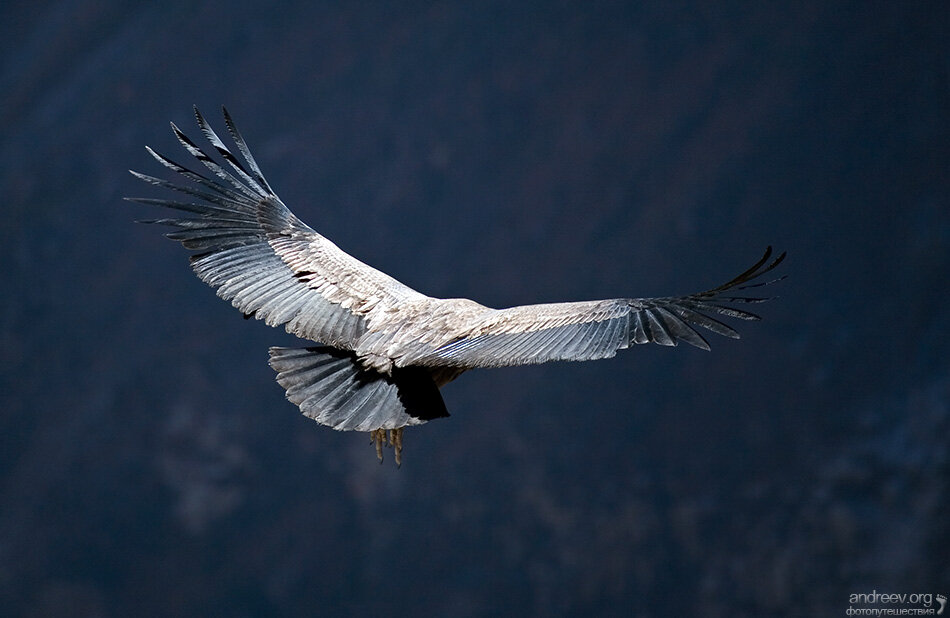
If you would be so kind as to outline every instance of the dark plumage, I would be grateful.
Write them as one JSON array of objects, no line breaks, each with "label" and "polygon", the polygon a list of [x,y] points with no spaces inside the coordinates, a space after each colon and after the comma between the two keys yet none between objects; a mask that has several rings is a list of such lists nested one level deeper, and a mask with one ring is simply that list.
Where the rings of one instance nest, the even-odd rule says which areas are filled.
[{"label": "dark plumage", "polygon": [[404,427],[448,415],[438,389],[468,369],[541,363],[556,360],[588,360],[611,357],[620,349],[651,342],[674,347],[680,341],[708,350],[710,346],[697,328],[738,339],[738,332],[714,316],[751,320],[759,317],[735,306],[769,300],[732,294],[773,281],[752,282],[779,265],[786,254],[773,258],[771,246],[756,264],[728,283],[708,291],[681,297],[633,298],[520,306],[497,311],[466,299],[429,298],[350,256],[297,218],[271,189],[226,109],[223,118],[240,156],[234,155],[195,108],[198,127],[230,169],[221,166],[172,124],[177,139],[211,174],[196,172],[148,149],[161,164],[192,182],[182,186],[132,171],[140,180],[187,195],[188,201],[142,198],[127,199],[182,211],[192,216],[148,221],[176,228],[166,236],[197,252],[190,260],[196,274],[243,313],[323,345],[301,349],[271,348],[269,360],[288,396],[308,417],[339,430],[371,431],[378,450],[385,439],[395,446],[398,461]]}]

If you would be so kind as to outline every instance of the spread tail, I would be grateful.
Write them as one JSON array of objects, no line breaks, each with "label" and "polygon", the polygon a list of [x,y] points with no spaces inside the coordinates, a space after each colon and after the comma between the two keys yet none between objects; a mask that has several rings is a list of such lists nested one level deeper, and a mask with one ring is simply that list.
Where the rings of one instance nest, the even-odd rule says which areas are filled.
[{"label": "spread tail", "polygon": [[270,364],[278,373],[277,382],[286,389],[286,398],[298,405],[302,413],[320,423],[338,430],[370,431],[391,429],[420,424],[432,419],[449,416],[438,388],[428,370],[417,367],[394,368],[391,376],[362,366],[354,353],[326,346],[304,348],[270,347]]}]

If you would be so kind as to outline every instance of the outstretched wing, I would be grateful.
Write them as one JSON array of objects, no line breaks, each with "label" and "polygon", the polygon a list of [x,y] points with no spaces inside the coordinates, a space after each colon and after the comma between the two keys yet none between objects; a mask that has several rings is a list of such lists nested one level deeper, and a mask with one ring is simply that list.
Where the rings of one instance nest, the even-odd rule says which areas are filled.
[{"label": "outstretched wing", "polygon": [[673,347],[681,341],[708,350],[710,346],[698,330],[703,329],[731,338],[739,338],[739,334],[731,327],[719,320],[719,316],[755,321],[758,316],[734,305],[765,302],[769,298],[732,295],[750,288],[763,286],[778,280],[752,282],[779,265],[785,257],[783,253],[770,262],[772,251],[770,246],[761,259],[753,266],[731,281],[708,291],[681,297],[626,299],[521,306],[489,312],[464,329],[464,334],[434,349],[413,349],[398,364],[447,365],[468,368],[534,364],[557,360],[590,360],[615,356],[616,351],[633,345],[652,342]]},{"label": "outstretched wing", "polygon": [[298,219],[271,189],[226,109],[222,109],[226,125],[240,155],[232,153],[195,107],[196,120],[203,134],[231,169],[221,166],[172,124],[173,131],[184,148],[212,174],[208,175],[191,170],[148,148],[149,152],[158,162],[192,182],[180,185],[133,171],[133,175],[147,183],[179,192],[192,198],[187,201],[145,198],[126,198],[134,201],[182,211],[195,216],[147,221],[178,228],[166,236],[181,242],[185,248],[200,251],[190,259],[192,267],[199,277],[217,290],[217,294],[248,315],[252,315],[272,326],[285,324],[287,331],[300,337],[350,350],[367,330],[367,314],[405,302],[426,297],[349,255]]}]

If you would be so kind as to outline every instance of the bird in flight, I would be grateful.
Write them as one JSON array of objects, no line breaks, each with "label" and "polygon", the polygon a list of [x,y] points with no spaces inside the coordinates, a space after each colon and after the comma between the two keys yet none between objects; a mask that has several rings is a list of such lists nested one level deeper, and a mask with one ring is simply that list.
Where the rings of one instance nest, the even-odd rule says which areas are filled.
[{"label": "bird in flight", "polygon": [[180,193],[186,199],[125,198],[188,214],[148,221],[176,228],[165,236],[196,252],[189,258],[194,272],[247,317],[254,317],[317,344],[301,348],[270,347],[270,362],[286,395],[307,416],[334,429],[369,432],[381,461],[383,445],[393,446],[396,462],[401,463],[403,428],[449,415],[439,389],[469,369],[608,358],[631,345],[653,343],[673,347],[681,341],[706,350],[710,348],[700,329],[736,339],[739,333],[717,318],[760,319],[737,305],[763,302],[769,298],[745,296],[741,291],[778,281],[759,279],[782,263],[785,253],[773,258],[771,248],[750,268],[727,283],[704,292],[679,297],[633,298],[542,304],[493,309],[467,299],[443,299],[426,296],[354,258],[296,217],[271,188],[226,109],[223,118],[237,153],[229,148],[195,107],[198,128],[226,165],[220,164],[172,123],[173,134],[205,171],[195,171],[147,148],[157,161],[189,182],[178,184],[131,170],[132,175],[150,184]]}]

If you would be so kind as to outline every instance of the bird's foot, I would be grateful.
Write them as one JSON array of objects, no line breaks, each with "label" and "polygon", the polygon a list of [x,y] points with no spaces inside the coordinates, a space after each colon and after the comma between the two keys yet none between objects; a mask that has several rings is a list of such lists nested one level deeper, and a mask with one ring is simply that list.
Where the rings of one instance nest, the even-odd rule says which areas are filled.
[{"label": "bird's foot", "polygon": [[371,430],[371,441],[375,446],[377,457],[381,464],[383,461],[383,445],[393,447],[395,460],[397,466],[401,466],[401,460],[403,428],[398,428],[389,430],[383,429]]}]

